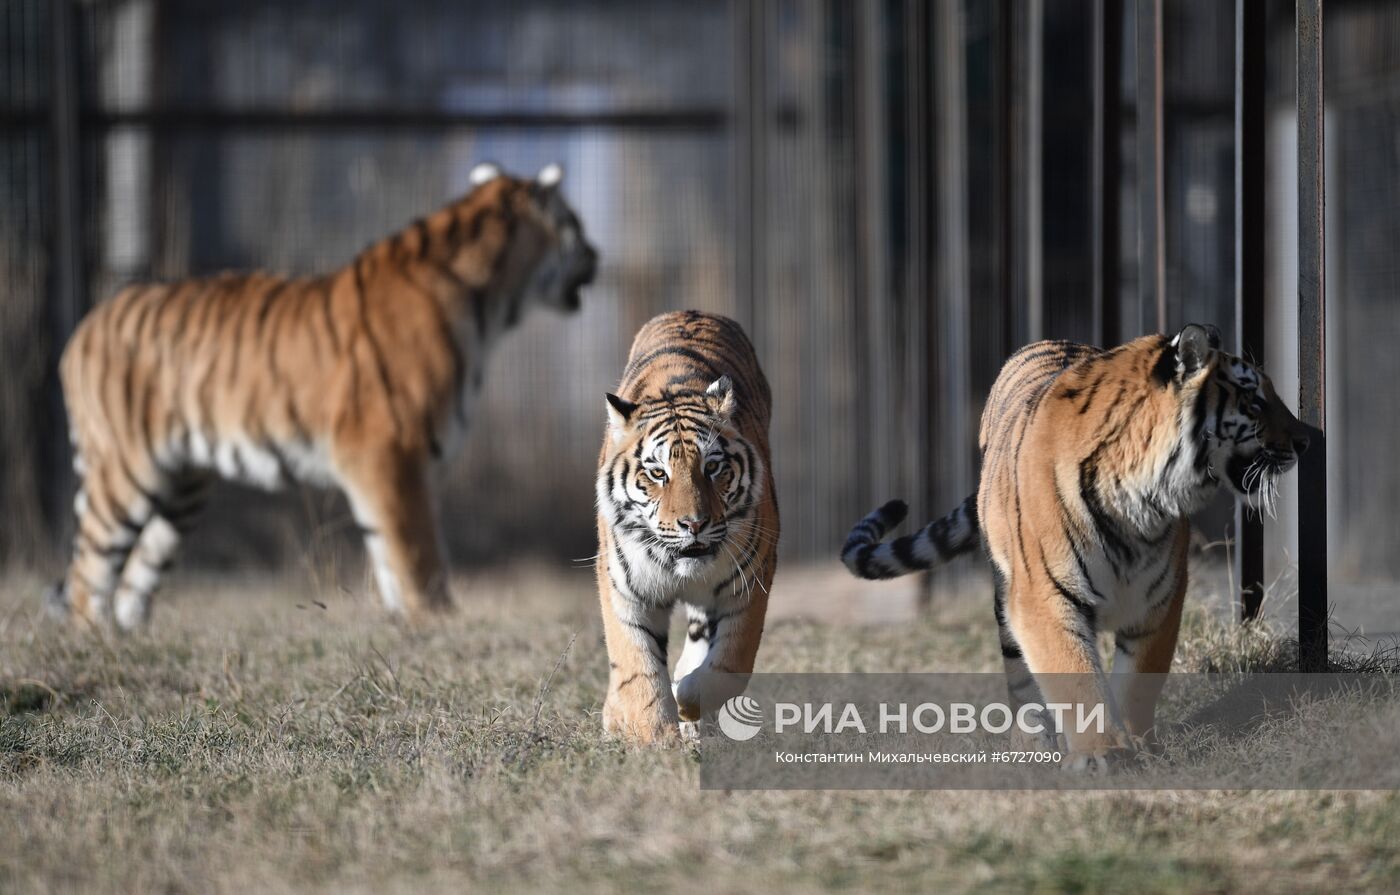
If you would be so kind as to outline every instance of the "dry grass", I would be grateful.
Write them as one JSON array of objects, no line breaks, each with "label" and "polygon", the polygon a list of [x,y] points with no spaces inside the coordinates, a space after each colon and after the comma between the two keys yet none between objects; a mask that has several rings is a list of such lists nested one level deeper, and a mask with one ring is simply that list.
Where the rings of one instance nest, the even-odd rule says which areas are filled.
[{"label": "dry grass", "polygon": [[[37,581],[12,581],[0,591],[0,890],[213,892],[476,890],[667,891],[683,887],[710,892],[936,890],[1098,892],[1392,890],[1399,886],[1400,798],[1376,792],[914,793],[718,793],[698,791],[696,758],[683,751],[629,751],[600,737],[598,710],[607,670],[587,571],[563,578],[463,581],[463,609],[439,629],[414,636],[386,626],[369,603],[292,584],[179,581],[146,635],[110,642],[57,630],[36,613]],[[761,661],[768,670],[991,670],[999,664],[988,608],[979,600],[939,604],[930,616],[899,626],[852,627],[789,619],[771,624]],[[1181,657],[1193,666],[1276,659],[1279,639],[1267,633],[1238,635],[1198,615],[1191,620]]]}]

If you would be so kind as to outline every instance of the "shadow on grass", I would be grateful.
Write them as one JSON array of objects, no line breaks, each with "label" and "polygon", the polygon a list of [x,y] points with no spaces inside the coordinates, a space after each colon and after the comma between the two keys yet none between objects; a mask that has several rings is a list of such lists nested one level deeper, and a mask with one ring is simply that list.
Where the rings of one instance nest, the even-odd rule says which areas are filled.
[{"label": "shadow on grass", "polygon": [[34,679],[21,678],[19,679],[0,679],[0,718],[22,715],[43,713],[80,700],[85,694],[80,690],[56,689],[48,684]]}]

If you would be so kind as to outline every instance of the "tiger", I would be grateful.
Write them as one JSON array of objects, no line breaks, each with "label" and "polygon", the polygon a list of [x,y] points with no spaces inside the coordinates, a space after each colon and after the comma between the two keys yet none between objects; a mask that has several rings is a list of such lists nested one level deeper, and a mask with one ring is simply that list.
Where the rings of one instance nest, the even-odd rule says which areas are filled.
[{"label": "tiger", "polygon": [[[903,501],[890,501],[853,527],[840,553],[847,568],[861,579],[890,578],[930,567],[982,546],[994,569],[994,608],[1010,699],[1017,711],[1055,703],[1107,708],[1105,730],[1045,732],[1039,742],[1052,748],[1067,742],[1065,764],[1080,771],[1104,771],[1155,745],[1154,711],[1173,659],[1187,583],[1188,514],[1204,505],[1222,484],[1245,500],[1271,502],[1277,478],[1293,467],[1309,442],[1309,429],[1294,417],[1259,366],[1221,350],[1217,328],[1190,323],[1174,336],[1148,335],[1108,350],[1068,341],[1036,341],[1008,359],[989,393],[980,427],[981,472],[977,492],[945,516],[908,535],[883,544],[882,540],[908,513]],[[1109,680],[1099,655],[1097,637],[1111,631],[1116,643]]]},{"label": "tiger", "polygon": [[[598,549],[595,565],[610,673],[603,713],[604,731],[636,743],[663,743],[699,733],[698,723],[745,688],[759,649],[770,588],[776,568],[780,524],[768,436],[772,395],[751,343],[738,323],[721,316],[686,310],[656,316],[637,333],[617,392],[605,394],[607,419],[596,484]],[[678,601],[687,607],[686,641],[671,679],[667,674],[669,621]]]},{"label": "tiger", "polygon": [[573,312],[595,274],[599,256],[561,192],[562,168],[549,164],[533,179],[512,177],[490,162],[472,168],[466,195],[367,247],[338,271],[298,279],[259,272],[133,285],[91,310],[76,328],[60,359],[60,374],[78,483],[72,556],[65,576],[46,595],[50,611],[76,621],[133,630],[149,619],[152,596],[213,479],[224,478],[274,491],[294,482],[342,489],[368,551],[382,603],[391,613],[412,621],[452,607],[430,480],[435,465],[461,445],[490,350],[534,305]]}]

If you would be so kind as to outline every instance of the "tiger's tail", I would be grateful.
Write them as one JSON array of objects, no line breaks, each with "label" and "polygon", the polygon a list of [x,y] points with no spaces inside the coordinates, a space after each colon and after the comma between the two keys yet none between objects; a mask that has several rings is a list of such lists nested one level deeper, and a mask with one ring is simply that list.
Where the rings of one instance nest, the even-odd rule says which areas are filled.
[{"label": "tiger's tail", "polygon": [[886,534],[901,523],[909,511],[906,503],[899,500],[890,501],[861,520],[851,531],[842,550],[842,560],[854,576],[870,579],[888,579],[927,569],[973,550],[978,544],[979,527],[976,506],[976,496],[971,495],[949,513],[912,534],[882,544]]}]

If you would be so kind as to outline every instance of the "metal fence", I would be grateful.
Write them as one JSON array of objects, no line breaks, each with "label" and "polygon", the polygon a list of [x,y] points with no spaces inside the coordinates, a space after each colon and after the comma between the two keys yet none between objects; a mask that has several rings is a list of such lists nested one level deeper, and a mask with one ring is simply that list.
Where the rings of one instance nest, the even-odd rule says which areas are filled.
[{"label": "metal fence", "polygon": [[[615,383],[633,330],[658,310],[691,306],[735,315],[752,333],[778,397],[773,436],[788,558],[830,557],[851,520],[888,495],[910,496],[916,515],[934,514],[972,490],[980,402],[1006,353],[1034,337],[1065,337],[1104,343],[1191,320],[1213,320],[1296,388],[1296,202],[1296,87],[1294,7],[1287,2],[980,0],[841,0],[406,2],[127,0],[0,1],[0,288],[6,382],[0,385],[0,556],[29,561],[61,539],[70,485],[53,363],[76,318],[123,282],[254,266],[299,273],[340,265],[369,241],[463,191],[471,165],[487,157],[524,171],[560,159],[570,171],[565,187],[604,253],[602,275],[577,318],[535,318],[503,345],[489,372],[482,416],[451,472],[446,504],[453,555],[465,562],[591,554],[591,479],[602,422],[601,393]],[[1332,520],[1335,571],[1358,578],[1400,578],[1399,475],[1391,459],[1400,391],[1368,384],[1395,381],[1395,353],[1377,345],[1395,330],[1394,196],[1400,193],[1400,10],[1374,3],[1327,6],[1329,303],[1332,307],[1328,510],[1302,516]],[[269,503],[230,494],[193,545],[206,560],[283,562],[308,550],[307,529],[335,530],[344,508],[320,497],[284,498],[269,524]],[[1270,535],[1269,576],[1299,555],[1287,520]],[[1205,530],[1228,532],[1224,501],[1201,517]]]}]

